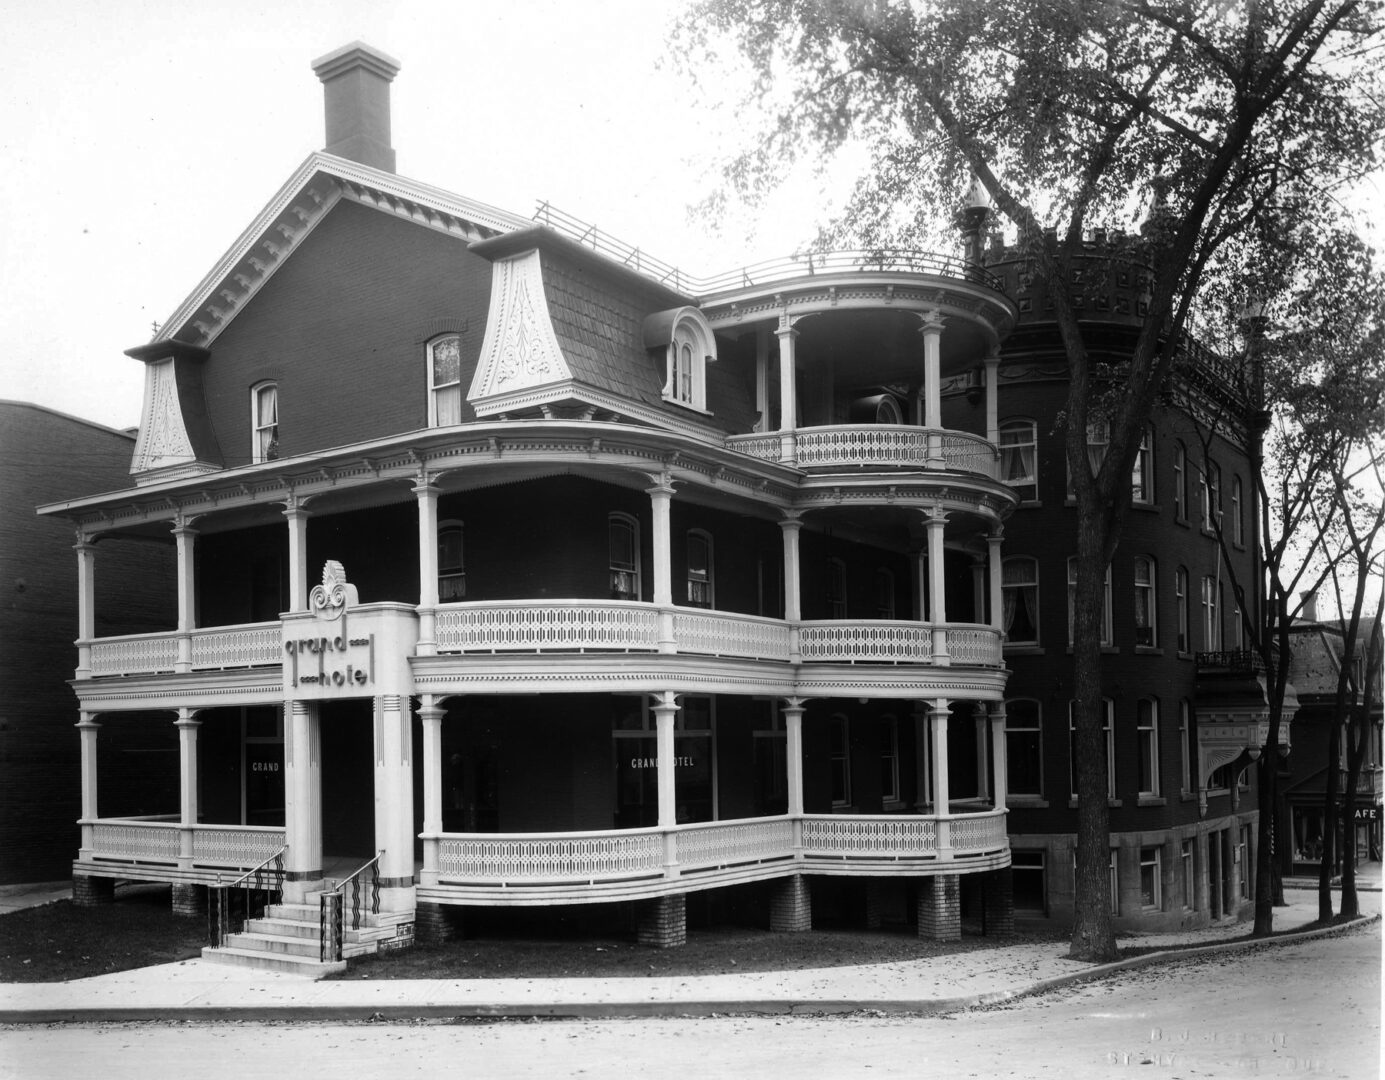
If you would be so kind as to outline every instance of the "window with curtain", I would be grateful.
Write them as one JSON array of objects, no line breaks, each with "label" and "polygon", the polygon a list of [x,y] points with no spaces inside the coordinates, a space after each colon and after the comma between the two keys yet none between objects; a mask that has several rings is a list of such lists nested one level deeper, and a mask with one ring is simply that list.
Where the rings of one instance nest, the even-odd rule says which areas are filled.
[{"label": "window with curtain", "polygon": [[641,596],[638,525],[628,514],[611,514],[608,520],[608,537],[611,598],[621,600],[639,600]]},{"label": "window with curtain", "polygon": [[1013,487],[1026,490],[1021,491],[1022,497],[1035,498],[1037,489],[1037,429],[1034,421],[1025,419],[1010,419],[1001,424],[999,434],[1000,480]]},{"label": "window with curtain", "polygon": [[1002,567],[1002,588],[1003,626],[1008,644],[1036,644],[1038,640],[1038,565],[1035,559],[1027,557],[1012,557],[1004,560]]},{"label": "window with curtain", "polygon": [[279,424],[277,382],[263,382],[252,388],[252,459],[254,464],[278,459],[278,428]]},{"label": "window with curtain", "polygon": [[1134,559],[1134,600],[1135,644],[1141,646],[1157,646],[1157,617],[1155,565],[1151,557],[1139,556]]},{"label": "window with curtain", "polygon": [[687,538],[687,603],[692,606],[710,608],[714,606],[713,544],[710,534],[702,530],[691,530]]},{"label": "window with curtain", "polygon": [[460,383],[461,373],[460,334],[447,334],[434,339],[427,346],[429,373],[429,426],[449,426],[461,423],[462,392]]},{"label": "window with curtain", "polygon": [[464,554],[464,532],[462,522],[446,521],[439,523],[437,536],[438,540],[437,547],[438,598],[440,603],[459,602],[466,598],[466,584]]}]

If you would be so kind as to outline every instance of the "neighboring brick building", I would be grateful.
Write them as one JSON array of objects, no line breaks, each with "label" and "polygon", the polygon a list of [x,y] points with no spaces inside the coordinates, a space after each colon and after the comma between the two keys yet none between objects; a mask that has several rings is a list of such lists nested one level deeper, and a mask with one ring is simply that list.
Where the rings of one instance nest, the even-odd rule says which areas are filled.
[{"label": "neighboring brick building", "polygon": [[[32,404],[0,400],[0,577],[6,597],[0,634],[0,885],[67,878],[79,833],[81,777],[70,680],[76,656],[72,615],[77,606],[78,584],[72,570],[73,529],[67,522],[35,516],[37,505],[127,486],[134,435]],[[101,553],[110,570],[99,585],[99,634],[109,636],[172,628],[176,610],[170,595],[173,546],[113,538]],[[141,745],[126,743],[121,753],[176,751],[175,732],[137,731],[130,729]],[[111,801],[132,813],[143,812],[120,792],[112,778]]]}]

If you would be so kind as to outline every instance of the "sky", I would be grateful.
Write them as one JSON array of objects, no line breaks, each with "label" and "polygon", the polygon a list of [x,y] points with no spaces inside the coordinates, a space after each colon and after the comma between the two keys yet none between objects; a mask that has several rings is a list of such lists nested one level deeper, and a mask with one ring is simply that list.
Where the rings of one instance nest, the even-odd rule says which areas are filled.
[{"label": "sky", "polygon": [[392,138],[400,174],[528,217],[542,200],[695,275],[705,275],[792,251],[812,235],[824,209],[816,187],[795,185],[763,213],[726,220],[721,236],[687,210],[716,185],[715,163],[739,144],[735,121],[703,104],[666,58],[668,29],[683,0],[296,0],[231,4],[194,0],[0,0],[6,35],[6,63],[0,69],[0,195],[7,210],[0,230],[0,398],[30,401],[122,429],[139,423],[144,366],[122,352],[149,339],[308,154],[324,146],[322,90],[310,62],[352,40],[368,42],[401,62],[392,90]]}]

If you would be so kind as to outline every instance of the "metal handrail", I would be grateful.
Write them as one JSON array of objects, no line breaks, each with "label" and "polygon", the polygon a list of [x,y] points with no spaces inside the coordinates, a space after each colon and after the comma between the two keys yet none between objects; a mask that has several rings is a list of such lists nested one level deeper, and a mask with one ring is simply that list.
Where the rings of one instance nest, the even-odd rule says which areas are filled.
[{"label": "metal handrail", "polygon": [[351,929],[360,929],[362,912],[363,875],[373,867],[377,871],[370,879],[370,914],[378,914],[380,910],[380,889],[378,867],[384,851],[379,851],[377,855],[321,895],[319,917],[320,941],[320,958],[323,963],[340,961],[343,956],[344,930],[345,926],[344,905],[347,887],[351,886],[352,904]]},{"label": "metal handrail", "polygon": [[[217,883],[209,888],[208,919],[209,944],[213,947],[222,947],[230,933],[243,931],[249,920],[261,916],[271,901],[271,896],[276,893],[282,895],[284,876],[284,858],[289,846],[285,844],[259,864],[229,884],[222,884],[218,873]],[[231,896],[234,889],[243,891],[245,901],[234,931],[231,930]],[[255,903],[257,893],[263,893],[262,903]],[[265,874],[271,875],[273,884],[266,884]]]}]

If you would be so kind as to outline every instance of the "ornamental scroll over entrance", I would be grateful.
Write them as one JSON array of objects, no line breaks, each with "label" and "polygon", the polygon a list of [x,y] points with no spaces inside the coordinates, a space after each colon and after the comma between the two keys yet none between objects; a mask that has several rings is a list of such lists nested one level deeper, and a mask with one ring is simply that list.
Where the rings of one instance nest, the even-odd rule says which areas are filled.
[{"label": "ornamental scroll over entrance", "polygon": [[375,634],[367,632],[353,632],[349,618],[349,610],[359,603],[357,588],[348,582],[342,564],[330,559],[324,566],[322,583],[314,588],[308,598],[312,624],[296,626],[291,637],[286,624],[283,643],[286,682],[291,690],[310,687],[323,689],[369,689],[375,682]]}]

